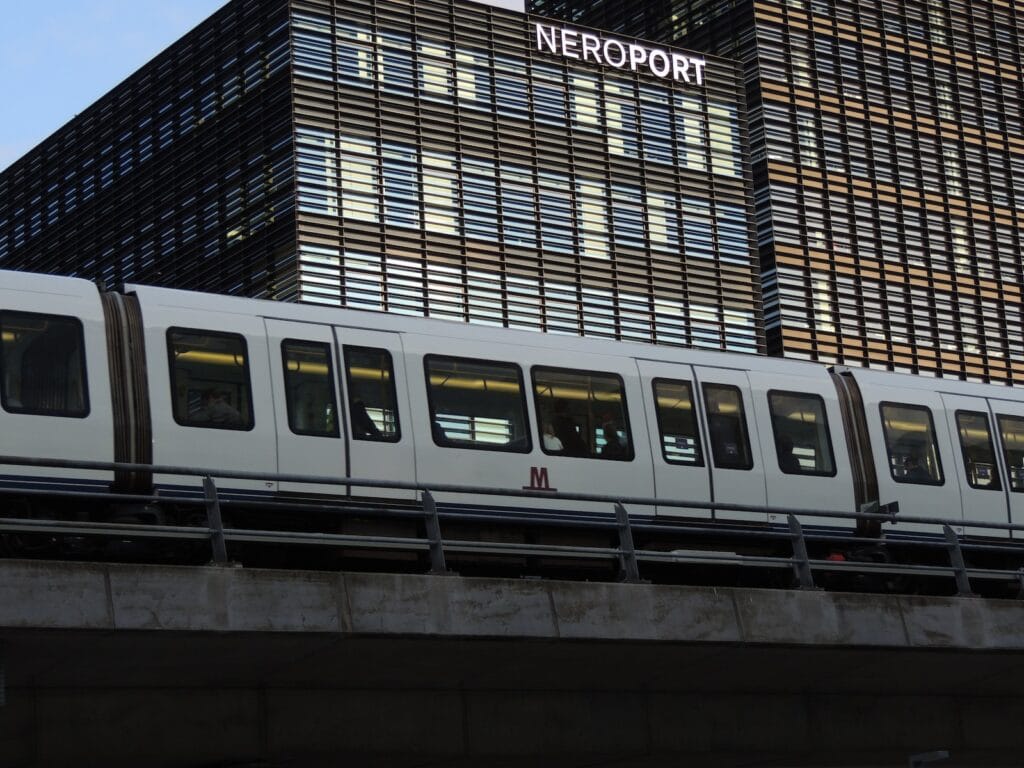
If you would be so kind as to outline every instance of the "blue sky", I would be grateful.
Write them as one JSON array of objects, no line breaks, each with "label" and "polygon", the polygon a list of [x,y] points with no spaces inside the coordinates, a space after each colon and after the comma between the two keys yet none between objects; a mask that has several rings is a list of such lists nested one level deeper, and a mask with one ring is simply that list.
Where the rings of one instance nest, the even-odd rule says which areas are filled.
[{"label": "blue sky", "polygon": [[0,0],[0,171],[6,167],[223,5],[227,0],[17,0]]}]

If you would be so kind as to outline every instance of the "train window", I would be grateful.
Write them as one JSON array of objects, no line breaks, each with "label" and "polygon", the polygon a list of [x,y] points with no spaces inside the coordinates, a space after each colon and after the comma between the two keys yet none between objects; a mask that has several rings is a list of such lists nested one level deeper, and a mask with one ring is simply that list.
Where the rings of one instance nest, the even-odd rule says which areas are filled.
[{"label": "train window", "polygon": [[982,412],[957,411],[955,415],[962,451],[966,478],[971,487],[981,489],[1002,490],[997,466],[988,416]]},{"label": "train window", "polygon": [[543,450],[546,454],[625,461],[631,461],[634,457],[622,378],[615,374],[535,367],[532,371],[535,402]]},{"label": "train window", "polygon": [[691,386],[690,382],[661,379],[655,379],[652,383],[654,393],[656,412],[663,455],[666,462],[694,466],[704,465]]},{"label": "train window", "polygon": [[397,442],[401,436],[394,375],[391,355],[386,349],[370,348],[345,345],[344,349],[351,430],[353,439],[386,442]]},{"label": "train window", "polygon": [[1001,437],[1005,461],[1010,484],[1010,491],[1017,493],[1024,492],[1024,418],[1005,415],[996,415]]},{"label": "train window", "polygon": [[836,471],[823,398],[813,394],[777,391],[769,391],[767,395],[779,467],[784,473],[835,477]]},{"label": "train window", "polygon": [[242,335],[190,329],[172,328],[167,331],[169,364],[171,376],[173,413],[177,423],[184,426],[218,429],[251,430],[254,424],[251,402],[251,391],[246,342]]},{"label": "train window", "polygon": [[521,371],[518,365],[508,363],[427,355],[424,359],[433,438],[439,446],[528,453],[531,449],[531,440],[528,432]]},{"label": "train window", "polygon": [[705,405],[714,463],[716,467],[730,469],[749,470],[753,468],[753,462],[741,391],[736,386],[705,383],[702,387],[705,401]]},{"label": "train window", "polygon": [[78,318],[9,311],[0,311],[0,403],[6,411],[13,413],[80,418],[86,417],[89,412],[83,328]]},{"label": "train window", "polygon": [[927,407],[905,404],[881,403],[880,407],[891,475],[896,482],[904,483],[942,485],[944,481],[931,411]]},{"label": "train window", "polygon": [[294,434],[336,438],[339,434],[330,345],[325,343],[286,339],[281,345],[285,385],[285,393],[289,427]]}]

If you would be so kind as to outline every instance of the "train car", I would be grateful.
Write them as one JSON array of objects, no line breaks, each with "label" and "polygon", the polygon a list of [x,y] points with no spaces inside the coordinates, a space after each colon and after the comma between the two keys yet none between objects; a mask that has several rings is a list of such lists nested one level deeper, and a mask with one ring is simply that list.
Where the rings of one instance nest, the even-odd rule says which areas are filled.
[{"label": "train car", "polygon": [[[111,382],[108,362],[106,305],[95,285],[87,281],[5,271],[0,276],[0,453],[27,457],[43,457],[52,459],[108,462],[115,461]],[[89,471],[59,471],[43,467],[10,467],[0,470],[0,488],[63,491],[106,489],[113,481],[112,473]]]},{"label": "train car", "polygon": [[[254,300],[132,285],[119,292],[101,291],[87,281],[0,271],[0,454],[208,468],[215,471],[314,475],[339,478],[333,485],[223,479],[217,486],[236,498],[374,497],[407,502],[414,492],[346,484],[344,478],[536,490],[529,509],[561,514],[610,514],[610,507],[550,498],[550,491],[685,501],[631,512],[680,525],[692,520],[737,528],[785,523],[773,510],[798,510],[809,526],[849,531],[852,525],[814,512],[853,512],[878,503],[898,502],[901,513],[997,523],[1024,523],[1024,398],[1010,388],[818,365],[807,362],[494,328],[390,314]],[[108,487],[117,492],[195,488],[195,479],[144,472],[109,474],[0,466],[0,483],[11,487]],[[441,495],[452,509],[467,504],[500,518],[522,512],[522,498]],[[886,535],[935,535],[938,528],[895,520]],[[1005,536],[1000,530],[973,528],[970,535]]]},{"label": "train car", "polygon": [[[837,391],[824,367],[807,363],[543,334],[365,312],[266,302],[130,285],[143,319],[155,464],[387,480],[677,499],[695,502],[822,511],[852,511],[853,483]],[[226,489],[256,493],[298,493],[312,488],[233,483]],[[719,510],[713,517],[736,522],[768,522],[765,512]],[[657,515],[710,518],[706,507],[663,507]],[[232,412],[221,421],[206,414],[212,394]],[[531,500],[531,507],[595,509],[578,503]],[[522,502],[494,501],[494,514],[513,513]],[[479,499],[441,496],[451,504],[480,504]],[[790,454],[779,461],[779,447],[788,441]],[[156,486],[171,484],[172,478],[156,477]],[[353,493],[340,485],[332,492]]]},{"label": "train car", "polygon": [[[834,374],[840,379],[854,383],[857,412],[866,436],[865,454],[872,456],[877,478],[877,497],[897,503],[903,514],[1005,525],[1024,523],[1024,425],[1024,396],[1013,388],[858,369],[842,369]],[[968,535],[1002,537],[1009,536],[1005,529],[959,526],[954,528]],[[893,534],[934,530],[934,526],[903,523],[890,527]]]}]

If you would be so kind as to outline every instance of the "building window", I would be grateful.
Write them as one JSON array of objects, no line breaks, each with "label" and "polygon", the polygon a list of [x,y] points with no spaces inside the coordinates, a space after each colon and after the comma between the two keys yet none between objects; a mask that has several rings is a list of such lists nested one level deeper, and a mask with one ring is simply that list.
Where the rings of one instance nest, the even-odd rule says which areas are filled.
[{"label": "building window", "polygon": [[1,311],[0,316],[0,404],[10,413],[82,418],[90,413],[86,373],[83,328],[78,318],[9,311]]}]

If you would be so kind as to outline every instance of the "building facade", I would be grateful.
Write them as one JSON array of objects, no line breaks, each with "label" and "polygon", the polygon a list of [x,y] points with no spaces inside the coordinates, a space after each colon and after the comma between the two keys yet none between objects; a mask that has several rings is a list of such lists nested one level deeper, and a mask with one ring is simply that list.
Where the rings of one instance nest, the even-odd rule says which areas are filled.
[{"label": "building facade", "polygon": [[658,2],[534,0],[535,11],[741,59],[745,66],[769,351],[790,356],[937,375],[1011,383],[1024,382],[1024,343],[1021,252],[1024,235],[1024,84],[1020,30],[1024,27],[1024,8],[1008,0],[788,0],[776,4],[739,0],[662,0]]},{"label": "building facade", "polygon": [[0,176],[0,267],[94,276],[110,284],[131,281],[579,334],[757,352],[765,350],[741,69],[730,61],[548,21],[504,8],[455,0],[336,2],[329,0],[235,0]]}]

